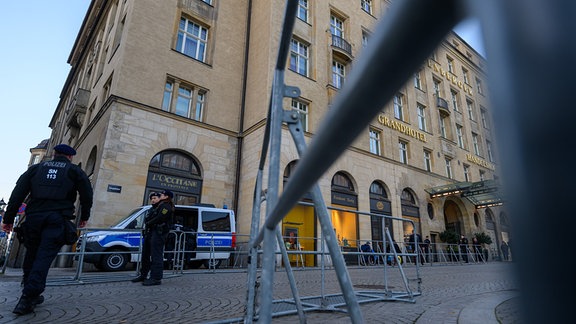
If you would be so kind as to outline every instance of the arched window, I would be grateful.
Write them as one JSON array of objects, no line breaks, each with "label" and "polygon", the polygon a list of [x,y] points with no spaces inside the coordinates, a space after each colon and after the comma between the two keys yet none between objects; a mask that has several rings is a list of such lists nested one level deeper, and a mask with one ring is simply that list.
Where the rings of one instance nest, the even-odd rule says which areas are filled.
[{"label": "arched window", "polygon": [[200,202],[200,197],[202,186],[202,175],[200,166],[194,157],[184,152],[172,150],[166,150],[155,155],[151,160],[149,166],[147,183],[144,198],[145,203],[148,203],[148,195],[153,191],[171,190],[174,194],[174,204],[180,204],[191,205]]},{"label": "arched window", "polygon": [[332,190],[343,192],[355,192],[355,190],[352,182],[349,177],[345,174],[341,172],[337,172],[332,179]]},{"label": "arched window", "polygon": [[[378,181],[373,181],[369,188],[370,204],[370,212],[374,214],[379,214],[391,216],[392,215],[391,208],[391,203],[389,199],[385,188],[382,182]],[[371,230],[373,246],[379,245],[381,251],[384,250],[383,244],[385,232],[384,227],[388,228],[391,237],[394,237],[394,233],[391,219],[376,215],[371,215]]]},{"label": "arched window", "polygon": [[408,222],[403,222],[404,234],[405,237],[409,236],[412,232],[421,234],[420,223],[420,217],[419,208],[417,204],[416,200],[411,190],[405,188],[401,194],[401,201],[402,217],[406,219],[410,220],[414,223]]}]

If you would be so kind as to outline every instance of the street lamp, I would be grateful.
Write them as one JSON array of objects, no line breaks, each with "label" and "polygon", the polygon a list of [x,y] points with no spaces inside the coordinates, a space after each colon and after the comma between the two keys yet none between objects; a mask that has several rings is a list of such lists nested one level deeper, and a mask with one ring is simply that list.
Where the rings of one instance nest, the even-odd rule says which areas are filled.
[{"label": "street lamp", "polygon": [[7,205],[4,200],[3,197],[0,201],[0,210],[3,211],[5,206]]}]

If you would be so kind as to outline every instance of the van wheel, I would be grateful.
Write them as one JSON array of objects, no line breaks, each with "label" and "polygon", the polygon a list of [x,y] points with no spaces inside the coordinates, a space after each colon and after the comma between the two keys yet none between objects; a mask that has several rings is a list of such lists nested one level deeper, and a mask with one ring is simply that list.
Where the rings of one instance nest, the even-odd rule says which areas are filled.
[{"label": "van wheel", "polygon": [[216,268],[215,269],[219,268],[222,262],[222,259],[210,259],[202,261],[206,269]]},{"label": "van wheel", "polygon": [[104,271],[119,271],[123,270],[128,262],[128,258],[129,254],[121,253],[125,251],[115,249],[109,251],[103,256],[101,261],[100,266]]}]

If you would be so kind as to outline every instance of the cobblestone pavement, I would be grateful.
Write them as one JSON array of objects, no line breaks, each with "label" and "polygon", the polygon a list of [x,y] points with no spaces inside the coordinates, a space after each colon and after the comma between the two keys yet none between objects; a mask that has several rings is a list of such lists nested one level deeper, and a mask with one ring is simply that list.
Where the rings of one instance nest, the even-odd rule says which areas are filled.
[{"label": "cobblestone pavement", "polygon": [[[246,272],[239,270],[220,270],[216,272],[204,270],[187,271],[178,276],[167,272],[161,285],[148,287],[128,281],[135,275],[134,271],[115,273],[90,272],[83,275],[80,282],[73,280],[73,269],[51,269],[43,303],[37,307],[34,313],[18,317],[11,312],[20,296],[20,269],[9,269],[0,279],[0,323],[211,323],[241,323],[244,316],[247,291]],[[361,303],[362,315],[366,323],[521,323],[517,302],[518,298],[517,284],[510,274],[512,263],[495,262],[483,264],[439,265],[419,267],[421,294],[417,294],[418,288],[416,281],[410,281],[409,285],[416,294],[412,301],[380,301]],[[385,283],[383,267],[348,268],[356,292],[382,290],[386,283],[389,289],[394,291],[403,289],[403,281],[397,268],[387,268]],[[320,270],[294,271],[300,297],[321,296],[341,293],[339,284],[332,270],[327,270],[323,285]],[[334,311],[311,311],[305,313],[307,323],[351,323],[348,313]],[[274,274],[274,301],[292,297],[286,274],[282,269]],[[298,315],[286,315],[273,318],[272,323],[298,323]],[[415,267],[406,266],[405,271],[408,278],[415,278]]]}]

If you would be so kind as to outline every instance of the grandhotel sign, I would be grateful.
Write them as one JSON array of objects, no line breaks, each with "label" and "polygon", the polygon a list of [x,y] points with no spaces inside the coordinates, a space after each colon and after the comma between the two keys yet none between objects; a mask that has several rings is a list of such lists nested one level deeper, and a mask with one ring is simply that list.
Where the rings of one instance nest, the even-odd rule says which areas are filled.
[{"label": "grandhotel sign", "polygon": [[467,155],[466,153],[466,159],[471,162],[478,165],[494,171],[495,170],[495,166],[491,163],[488,162],[473,155],[468,153]]},{"label": "grandhotel sign", "polygon": [[452,73],[443,69],[440,65],[432,60],[428,60],[428,67],[430,67],[435,72],[439,74],[444,77],[454,85],[456,86],[471,96],[473,95],[472,91],[472,87],[461,81]]},{"label": "grandhotel sign", "polygon": [[426,143],[427,141],[425,133],[416,130],[406,125],[395,120],[389,118],[382,114],[378,116],[378,122],[383,125],[397,131],[409,136]]}]

